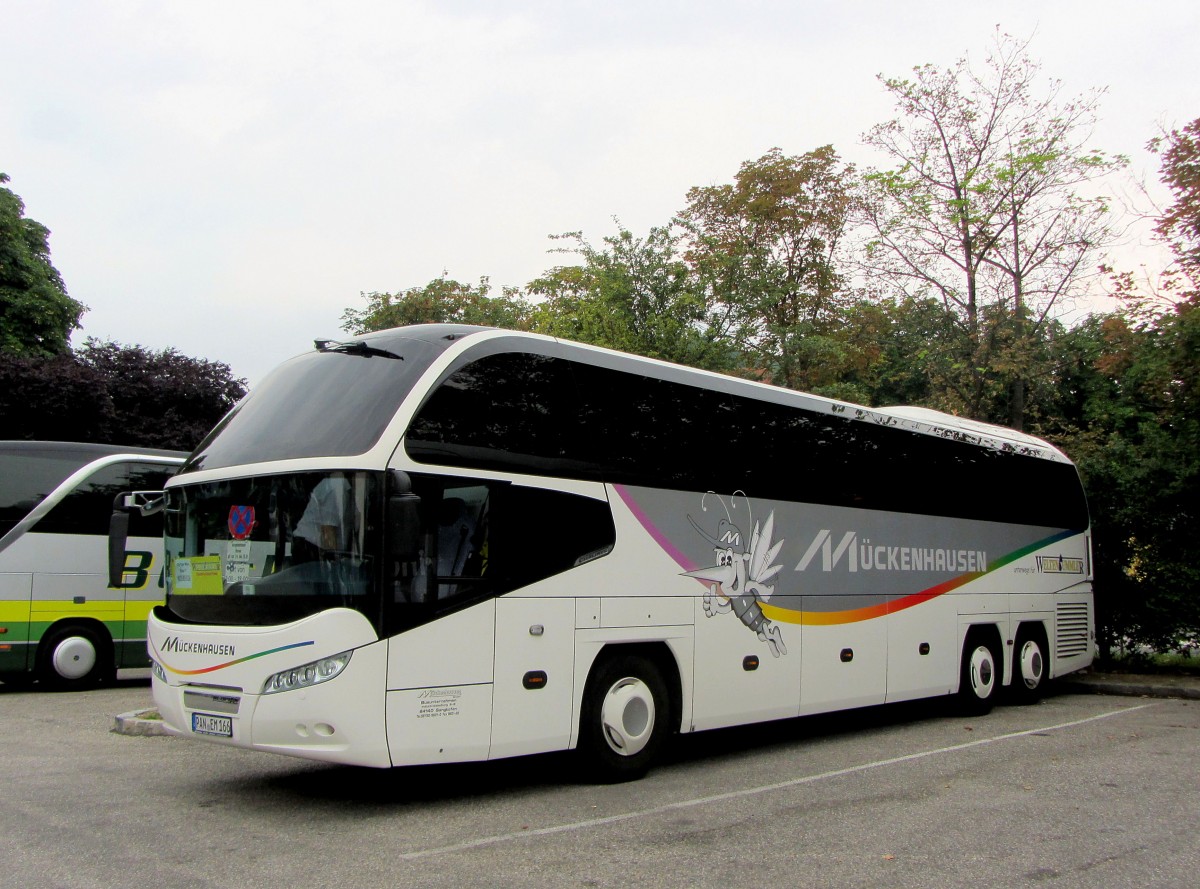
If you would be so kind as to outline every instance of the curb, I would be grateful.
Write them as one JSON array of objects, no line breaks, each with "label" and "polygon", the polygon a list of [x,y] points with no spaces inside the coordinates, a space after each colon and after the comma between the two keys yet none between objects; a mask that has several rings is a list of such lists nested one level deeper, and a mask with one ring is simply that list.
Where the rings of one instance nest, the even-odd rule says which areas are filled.
[{"label": "curb", "polygon": [[119,715],[114,718],[114,724],[110,731],[117,734],[132,736],[173,736],[177,733],[172,729],[159,717],[157,709],[149,708]]},{"label": "curb", "polygon": [[1061,690],[1075,693],[1141,697],[1176,698],[1200,700],[1200,688],[1192,685],[1146,682],[1110,681],[1101,681],[1082,679],[1059,679],[1054,682]]}]

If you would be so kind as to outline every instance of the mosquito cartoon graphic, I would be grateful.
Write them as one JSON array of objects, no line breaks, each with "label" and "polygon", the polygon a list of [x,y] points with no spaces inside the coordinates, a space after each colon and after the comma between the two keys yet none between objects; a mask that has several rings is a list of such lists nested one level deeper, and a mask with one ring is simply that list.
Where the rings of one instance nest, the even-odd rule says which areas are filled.
[{"label": "mosquito cartoon graphic", "polygon": [[[744,536],[725,507],[726,518],[720,521],[715,537],[706,532],[690,514],[688,518],[694,528],[715,547],[716,565],[686,572],[684,576],[697,578],[710,584],[702,604],[706,616],[733,611],[746,627],[755,632],[769,647],[774,658],[787,653],[779,628],[762,611],[761,604],[769,600],[776,587],[767,583],[783,566],[774,563],[784,541],[773,542],[774,524],[774,510],[761,527],[755,521],[748,549],[744,543]],[[702,510],[706,509],[702,498]]]}]

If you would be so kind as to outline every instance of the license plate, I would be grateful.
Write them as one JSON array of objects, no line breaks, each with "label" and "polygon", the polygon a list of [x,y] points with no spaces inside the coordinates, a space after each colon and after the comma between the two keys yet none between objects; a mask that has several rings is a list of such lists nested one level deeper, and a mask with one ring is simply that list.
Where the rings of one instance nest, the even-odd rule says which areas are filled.
[{"label": "license plate", "polygon": [[227,716],[220,716],[197,713],[192,713],[192,729],[194,733],[232,738],[232,718]]}]

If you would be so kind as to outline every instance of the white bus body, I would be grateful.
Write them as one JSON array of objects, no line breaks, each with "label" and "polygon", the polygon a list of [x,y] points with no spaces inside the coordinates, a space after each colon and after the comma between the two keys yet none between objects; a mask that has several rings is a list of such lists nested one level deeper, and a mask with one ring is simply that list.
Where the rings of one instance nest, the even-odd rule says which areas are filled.
[{"label": "white bus body", "polygon": [[149,609],[163,601],[161,518],[137,518],[116,586],[111,585],[107,574],[109,521],[114,495],[135,488],[160,489],[183,461],[184,453],[102,445],[50,442],[0,441],[0,680],[13,683],[38,677],[44,684],[67,688],[84,688],[122,668],[141,669],[148,667],[145,626]]},{"label": "white bus body", "polygon": [[500,758],[582,746],[604,775],[639,775],[667,735],[957,692],[969,708],[987,709],[1005,685],[1018,697],[1033,698],[1047,679],[1090,665],[1095,648],[1088,514],[1075,469],[1061,452],[1031,436],[919,409],[869,409],[531,334],[432,324],[325,343],[279,368],[219,425],[167,487],[167,600],[148,621],[154,698],[168,724],[188,736],[315,759],[380,767]]}]

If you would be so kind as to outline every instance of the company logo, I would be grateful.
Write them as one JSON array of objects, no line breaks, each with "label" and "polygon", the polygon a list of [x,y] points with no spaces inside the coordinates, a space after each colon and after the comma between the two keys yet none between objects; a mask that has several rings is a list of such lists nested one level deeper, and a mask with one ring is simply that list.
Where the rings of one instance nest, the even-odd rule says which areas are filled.
[{"label": "company logo", "polygon": [[859,571],[972,573],[986,571],[988,566],[986,551],[937,547],[879,545],[868,538],[859,539],[858,531],[846,531],[837,542],[829,529],[822,529],[813,539],[795,570],[806,571],[820,552],[822,572],[830,572],[844,563],[845,570],[854,573]]},{"label": "company logo", "polygon": [[418,698],[422,700],[433,700],[456,699],[461,697],[463,693],[462,689],[450,688],[444,688],[442,689],[427,689],[422,691]]},{"label": "company logo", "polygon": [[210,655],[230,657],[236,657],[236,650],[234,645],[221,643],[186,641],[176,636],[166,638],[159,649],[164,653],[176,653]]},{"label": "company logo", "polygon": [[1059,574],[1082,575],[1086,572],[1083,558],[1055,556],[1037,556],[1038,571],[1047,574]]}]

